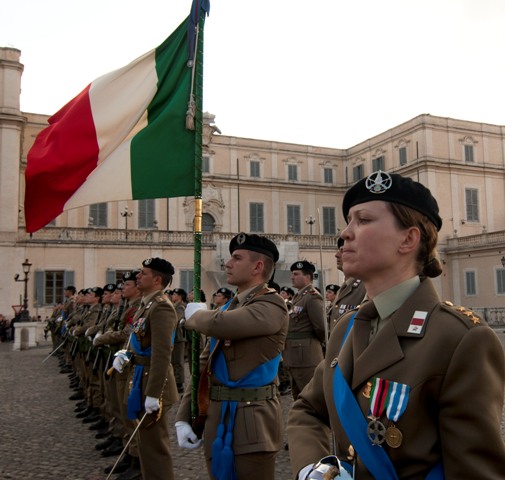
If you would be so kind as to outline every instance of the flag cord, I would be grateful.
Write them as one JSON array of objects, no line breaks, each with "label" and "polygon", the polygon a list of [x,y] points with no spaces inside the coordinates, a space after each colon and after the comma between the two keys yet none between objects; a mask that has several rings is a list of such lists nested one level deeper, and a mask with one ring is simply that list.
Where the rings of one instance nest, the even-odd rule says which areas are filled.
[{"label": "flag cord", "polygon": [[[189,130],[195,130],[195,120],[196,104],[194,96],[194,86],[196,67],[196,60],[190,61],[192,70],[191,81],[190,96],[189,94],[188,108],[186,114],[186,128]],[[197,50],[199,34],[199,28],[196,28],[196,34],[195,49],[193,59],[196,59]]]}]

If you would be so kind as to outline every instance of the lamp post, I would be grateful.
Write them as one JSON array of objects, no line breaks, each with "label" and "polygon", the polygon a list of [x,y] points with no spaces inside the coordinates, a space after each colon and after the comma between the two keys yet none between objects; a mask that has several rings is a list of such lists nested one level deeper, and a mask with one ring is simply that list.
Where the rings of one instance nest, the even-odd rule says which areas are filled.
[{"label": "lamp post", "polygon": [[311,236],[312,234],[312,228],[315,223],[316,223],[316,219],[311,216],[313,215],[310,215],[308,219],[305,219],[305,221],[309,226],[309,232]]},{"label": "lamp post", "polygon": [[124,219],[125,217],[125,240],[128,240],[128,218],[132,216],[133,215],[133,211],[128,211],[128,207],[126,206],[123,212],[120,213],[120,214]]},{"label": "lamp post", "polygon": [[14,280],[17,282],[24,282],[24,289],[23,308],[20,317],[21,321],[25,322],[29,322],[28,299],[28,281],[29,277],[30,269],[32,265],[27,258],[22,264],[23,274],[24,272],[24,278],[20,279],[18,274],[15,275]]},{"label": "lamp post", "polygon": [[503,268],[505,268],[505,256],[502,256],[501,261],[501,265],[502,263]]}]

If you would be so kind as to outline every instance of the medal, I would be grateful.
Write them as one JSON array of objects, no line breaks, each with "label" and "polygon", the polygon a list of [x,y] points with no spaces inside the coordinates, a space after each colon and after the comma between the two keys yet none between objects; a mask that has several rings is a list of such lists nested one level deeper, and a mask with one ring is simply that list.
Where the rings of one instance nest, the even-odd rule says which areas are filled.
[{"label": "medal", "polygon": [[388,445],[392,448],[396,448],[400,447],[401,444],[403,439],[403,435],[399,429],[393,424],[387,428],[385,435],[385,439],[387,444]]},{"label": "medal", "polygon": [[395,382],[390,382],[389,402],[386,411],[386,416],[391,422],[391,423],[386,432],[386,443],[392,448],[397,448],[401,446],[403,438],[403,434],[401,432],[395,425],[399,418],[404,413],[408,403],[410,388],[408,385]]},{"label": "medal", "polygon": [[372,381],[371,392],[370,413],[369,415],[370,421],[367,428],[367,435],[373,445],[381,445],[385,440],[386,429],[383,423],[378,419],[381,417],[388,400],[389,388],[389,381],[384,379],[376,378]]},{"label": "medal", "polygon": [[386,427],[380,421],[376,419],[372,419],[369,423],[367,429],[367,433],[368,437],[373,445],[380,445],[385,442],[386,434]]}]

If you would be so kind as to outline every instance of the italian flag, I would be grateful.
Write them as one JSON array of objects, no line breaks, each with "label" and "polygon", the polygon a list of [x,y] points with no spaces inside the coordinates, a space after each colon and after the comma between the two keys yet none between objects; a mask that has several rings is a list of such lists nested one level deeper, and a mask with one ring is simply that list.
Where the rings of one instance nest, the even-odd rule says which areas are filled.
[{"label": "italian flag", "polygon": [[194,195],[196,133],[186,129],[186,114],[190,98],[192,70],[188,65],[188,20],[186,20],[160,46],[137,59],[125,67],[98,78],[48,120],[49,126],[40,132],[28,154],[25,176],[25,209],[26,231],[34,232],[45,226],[65,210],[95,203],[133,199],[147,199],[186,196]]}]

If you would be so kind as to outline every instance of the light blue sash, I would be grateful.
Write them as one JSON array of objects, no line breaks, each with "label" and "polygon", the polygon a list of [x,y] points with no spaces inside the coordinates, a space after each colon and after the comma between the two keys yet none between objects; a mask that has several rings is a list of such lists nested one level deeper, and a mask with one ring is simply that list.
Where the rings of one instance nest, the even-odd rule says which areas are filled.
[{"label": "light blue sash", "polygon": [[[390,458],[381,446],[372,445],[367,436],[367,424],[362,412],[347,382],[342,373],[338,364],[335,368],[333,387],[334,402],[341,423],[348,438],[368,470],[375,478],[383,480],[399,480]],[[444,476],[442,464],[440,461],[429,473],[425,480],[444,480]],[[354,314],[347,327],[342,343],[342,348],[354,322],[355,314]]]},{"label": "light blue sash", "polygon": [[[133,420],[137,419],[139,414],[142,410],[142,377],[144,369],[144,365],[135,365],[131,391],[128,397],[127,408],[127,413],[128,419]],[[143,356],[146,357],[151,356],[151,346],[144,350],[142,348],[140,342],[135,334],[131,332],[130,339],[130,344],[135,355]]]},{"label": "light blue sash", "polygon": [[[232,449],[234,422],[238,401],[222,401],[221,419],[217,431],[215,439],[212,446],[212,474],[219,480],[236,480],[237,478],[234,461],[234,454]],[[221,349],[212,360],[212,370],[217,379],[225,386],[229,388],[251,388],[264,386],[273,382],[277,374],[281,357],[280,353],[272,359],[264,363],[259,365],[242,378],[236,381],[230,381],[225,357]],[[210,342],[210,351],[214,351],[217,340],[211,337]],[[225,417],[229,408],[228,426],[225,426]]]}]

